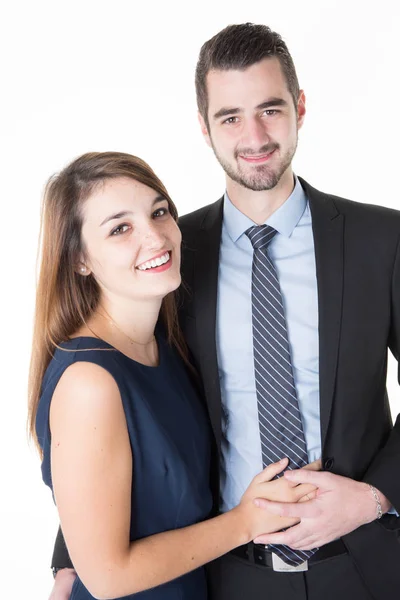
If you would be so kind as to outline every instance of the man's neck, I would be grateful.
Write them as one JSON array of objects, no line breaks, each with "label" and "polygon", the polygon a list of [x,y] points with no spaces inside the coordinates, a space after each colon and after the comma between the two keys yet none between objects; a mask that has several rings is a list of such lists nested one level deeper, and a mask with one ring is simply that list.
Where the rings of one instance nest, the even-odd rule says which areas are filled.
[{"label": "man's neck", "polygon": [[226,179],[227,183],[226,187],[228,196],[233,205],[241,212],[248,217],[255,223],[259,225],[263,224],[289,197],[292,194],[295,184],[293,172],[290,167],[284,174],[277,185],[273,189],[261,191],[252,191],[235,182],[228,177]]}]

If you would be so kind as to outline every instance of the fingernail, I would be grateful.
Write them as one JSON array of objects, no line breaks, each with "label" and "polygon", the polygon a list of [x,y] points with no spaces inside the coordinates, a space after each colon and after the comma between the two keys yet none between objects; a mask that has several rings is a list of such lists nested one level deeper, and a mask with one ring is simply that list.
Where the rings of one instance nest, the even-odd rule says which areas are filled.
[{"label": "fingernail", "polygon": [[281,464],[285,463],[287,459],[285,458],[284,458],[280,460],[279,463],[280,464]]}]

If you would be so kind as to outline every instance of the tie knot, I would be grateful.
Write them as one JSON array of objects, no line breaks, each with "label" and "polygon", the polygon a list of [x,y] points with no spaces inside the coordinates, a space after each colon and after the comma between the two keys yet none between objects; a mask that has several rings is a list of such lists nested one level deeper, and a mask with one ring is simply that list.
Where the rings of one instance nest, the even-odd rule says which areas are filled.
[{"label": "tie knot", "polygon": [[275,236],[277,232],[276,230],[268,225],[261,225],[259,226],[253,226],[248,229],[245,233],[250,240],[254,249],[266,248]]}]

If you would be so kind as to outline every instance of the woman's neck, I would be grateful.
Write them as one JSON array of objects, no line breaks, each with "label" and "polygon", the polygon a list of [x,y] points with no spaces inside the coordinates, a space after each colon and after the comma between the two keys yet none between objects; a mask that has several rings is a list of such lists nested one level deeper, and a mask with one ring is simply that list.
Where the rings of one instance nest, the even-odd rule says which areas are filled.
[{"label": "woman's neck", "polygon": [[102,297],[94,313],[75,335],[93,335],[102,339],[131,358],[149,366],[156,366],[158,362],[158,350],[154,334],[155,327],[158,319],[161,306],[161,302],[147,299],[140,301],[107,299]]}]

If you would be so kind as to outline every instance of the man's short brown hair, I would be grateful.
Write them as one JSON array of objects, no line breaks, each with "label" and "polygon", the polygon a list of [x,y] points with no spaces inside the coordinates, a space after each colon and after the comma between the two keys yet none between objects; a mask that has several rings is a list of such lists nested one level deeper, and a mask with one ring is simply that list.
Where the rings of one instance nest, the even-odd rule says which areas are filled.
[{"label": "man's short brown hair", "polygon": [[206,79],[209,70],[239,70],[244,69],[266,58],[276,57],[279,61],[296,109],[299,95],[299,85],[296,72],[292,58],[285,43],[279,34],[271,30],[268,26],[246,23],[237,25],[229,25],[209,40],[202,46],[196,68],[195,83],[198,109],[208,128],[208,96]]}]

